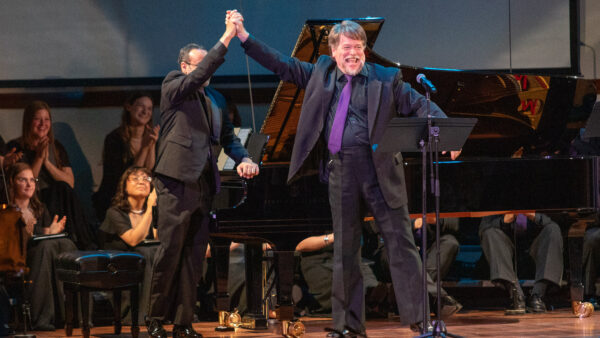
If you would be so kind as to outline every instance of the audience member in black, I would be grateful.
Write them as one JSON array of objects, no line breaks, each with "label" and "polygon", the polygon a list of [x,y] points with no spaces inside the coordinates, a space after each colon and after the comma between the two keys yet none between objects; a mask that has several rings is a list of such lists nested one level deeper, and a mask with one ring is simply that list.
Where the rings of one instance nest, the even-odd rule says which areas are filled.
[{"label": "audience member in black", "polygon": [[54,139],[50,109],[47,103],[40,101],[34,101],[27,106],[24,111],[22,127],[22,136],[7,143],[7,149],[15,148],[15,152],[24,152],[20,161],[28,163],[31,167],[34,175],[38,180],[37,189],[41,196],[41,200],[46,206],[51,214],[58,214],[67,216],[66,231],[80,249],[88,249],[95,248],[94,230],[86,220],[82,207],[73,189],[74,183],[74,175],[65,148],[59,141]]},{"label": "audience member in black", "polygon": [[[331,315],[332,309],[333,250],[334,237],[333,233],[325,235],[309,237],[300,242],[295,249],[301,253],[300,266],[303,278],[308,287],[308,298],[302,302],[309,314],[314,315]],[[374,312],[369,310],[383,301],[387,301],[387,289],[384,284],[379,283],[367,261],[361,260],[360,268],[364,279],[365,299],[365,306],[369,309],[364,313],[369,316]],[[387,309],[384,315],[387,316]]]},{"label": "audience member in black", "polygon": [[[446,276],[459,251],[460,246],[455,234],[458,233],[459,225],[459,218],[440,218],[440,275],[442,280]],[[436,221],[435,217],[427,217],[427,254],[426,269],[428,273],[427,278],[427,288],[430,298],[434,300],[434,304],[431,308],[434,312],[438,310],[435,302],[437,301],[437,274],[436,259],[437,261],[436,232],[435,225]],[[442,318],[447,318],[462,309],[462,305],[451,296],[447,292],[444,288],[440,288],[440,293],[442,308]],[[413,228],[416,233],[416,245],[421,246],[422,218],[413,219]]]},{"label": "audience member in black", "polygon": [[152,171],[155,163],[155,147],[159,131],[159,126],[153,126],[152,116],[153,108],[153,102],[149,94],[141,92],[136,92],[127,99],[124,105],[121,117],[121,123],[119,127],[109,133],[104,140],[103,155],[103,173],[102,180],[97,192],[92,197],[98,220],[103,221],[111,200],[117,191],[117,186],[122,174],[131,166],[143,167]]},{"label": "audience member in black", "polygon": [[[541,313],[546,311],[546,306],[542,299],[545,295],[548,287],[554,285],[558,285],[562,277],[563,269],[563,241],[559,226],[546,215],[539,213],[531,213],[527,214],[510,214],[489,216],[482,218],[479,231],[482,249],[490,265],[490,279],[508,290],[512,303],[505,314],[523,314],[527,311],[535,313]],[[528,245],[528,252],[536,263],[535,282],[526,304],[524,295],[520,286],[513,262],[515,246],[514,239],[520,244],[524,242]],[[525,247],[519,247],[521,252]]]},{"label": "audience member in black", "polygon": [[155,253],[158,247],[157,245],[144,243],[146,239],[157,239],[152,211],[152,207],[156,205],[156,193],[153,187],[151,172],[147,168],[132,166],[123,173],[118,183],[116,194],[112,200],[112,206],[107,210],[105,220],[100,227],[100,237],[103,237],[100,244],[103,249],[127,251],[136,251],[145,257],[146,262],[139,300],[139,315],[138,322],[143,322],[147,311],[150,289],[150,283]]},{"label": "audience member in black", "polygon": [[[75,245],[70,239],[64,237],[39,240],[30,240],[27,249],[27,264],[30,269],[29,276],[33,283],[28,289],[31,306],[31,317],[33,329],[43,331],[53,330],[57,327],[63,327],[65,315],[64,304],[64,294],[62,282],[56,276],[53,261],[62,252],[72,251],[77,249]],[[52,218],[43,204],[38,199],[36,195],[36,185],[37,181],[30,166],[25,163],[16,163],[11,168],[9,175],[10,196],[12,201],[22,211],[22,220],[29,235],[51,235],[63,233],[67,217],[60,217],[56,215]]]}]

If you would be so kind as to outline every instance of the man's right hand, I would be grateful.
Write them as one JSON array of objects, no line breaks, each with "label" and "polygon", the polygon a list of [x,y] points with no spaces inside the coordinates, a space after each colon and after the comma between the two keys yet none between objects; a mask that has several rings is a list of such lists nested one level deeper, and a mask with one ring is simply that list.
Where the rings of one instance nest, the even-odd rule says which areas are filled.
[{"label": "man's right hand", "polygon": [[235,24],[230,20],[230,15],[228,10],[225,20],[226,27],[225,31],[219,41],[225,45],[227,48],[232,38],[236,35],[237,29]]},{"label": "man's right hand", "polygon": [[243,24],[244,19],[241,13],[234,9],[235,10],[228,10],[227,13],[227,19],[234,23],[236,27],[236,33],[238,38],[239,38],[242,43],[246,41],[249,36],[249,34],[246,30]]},{"label": "man's right hand", "polygon": [[504,215],[503,222],[507,224],[513,223],[515,220],[516,219],[515,214],[511,213],[508,213]]}]

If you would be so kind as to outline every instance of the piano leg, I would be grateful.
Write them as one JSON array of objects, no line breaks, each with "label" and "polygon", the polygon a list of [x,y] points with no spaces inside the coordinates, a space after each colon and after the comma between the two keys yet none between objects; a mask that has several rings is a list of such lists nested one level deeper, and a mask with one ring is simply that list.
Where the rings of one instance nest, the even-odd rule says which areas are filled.
[{"label": "piano leg", "polygon": [[579,219],[569,228],[568,235],[568,251],[570,270],[570,280],[571,288],[570,290],[573,313],[578,317],[583,318],[591,316],[594,310],[594,308],[592,304],[588,302],[583,302],[584,285],[583,284],[583,242],[585,231],[590,221],[589,219]]},{"label": "piano leg", "polygon": [[217,331],[232,331],[240,323],[239,316],[236,317],[236,313],[230,313],[230,296],[228,292],[229,251],[230,249],[231,240],[226,238],[212,237],[211,240],[211,245],[212,251],[211,255],[215,262],[215,272],[216,276],[215,285],[216,307],[219,312],[219,326],[214,329]]},{"label": "piano leg", "polygon": [[263,256],[262,243],[256,242],[247,242],[244,247],[246,282],[246,295],[248,311],[242,320],[242,327],[250,329],[266,329],[268,324],[263,304]]}]

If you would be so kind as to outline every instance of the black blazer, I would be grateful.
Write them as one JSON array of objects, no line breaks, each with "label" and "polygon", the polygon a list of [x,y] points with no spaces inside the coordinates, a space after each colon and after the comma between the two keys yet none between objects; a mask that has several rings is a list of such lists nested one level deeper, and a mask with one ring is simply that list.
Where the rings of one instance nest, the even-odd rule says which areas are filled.
[{"label": "black blazer", "polygon": [[[154,172],[185,182],[196,182],[206,165],[211,145],[220,142],[228,155],[237,163],[249,155],[233,132],[233,127],[227,115],[199,91],[203,85],[223,62],[227,49],[222,43],[218,42],[207,54],[195,70],[191,73],[186,75],[180,71],[172,71],[164,79],[161,90],[160,114],[161,124],[160,136],[157,147],[157,158]],[[205,102],[201,102],[204,96]]]},{"label": "black blazer", "polygon": [[[321,137],[335,87],[335,72],[336,62],[331,56],[322,55],[315,64],[300,61],[282,54],[250,36],[242,45],[248,55],[276,74],[284,81],[294,83],[305,90],[303,103],[294,143],[288,178],[288,183],[307,172],[315,172],[315,166],[327,151]],[[387,204],[392,208],[399,208],[407,203],[402,154],[377,151],[377,146],[390,119],[399,116],[426,116],[426,99],[408,84],[402,81],[402,75],[399,69],[369,63],[365,63],[368,73],[368,124],[370,144],[374,150],[373,159],[379,184]],[[438,106],[432,103],[431,108],[433,117],[446,117]]]}]

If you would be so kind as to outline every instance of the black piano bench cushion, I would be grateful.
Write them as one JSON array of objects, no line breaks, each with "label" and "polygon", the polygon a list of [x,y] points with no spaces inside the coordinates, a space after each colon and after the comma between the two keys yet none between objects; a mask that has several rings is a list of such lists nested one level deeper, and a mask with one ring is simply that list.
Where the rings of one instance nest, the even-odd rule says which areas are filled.
[{"label": "black piano bench cushion", "polygon": [[145,263],[144,257],[138,253],[121,251],[99,250],[101,251],[75,251],[62,253],[55,260],[57,277],[63,282],[90,288],[109,289],[126,287],[138,284],[142,281]]}]

